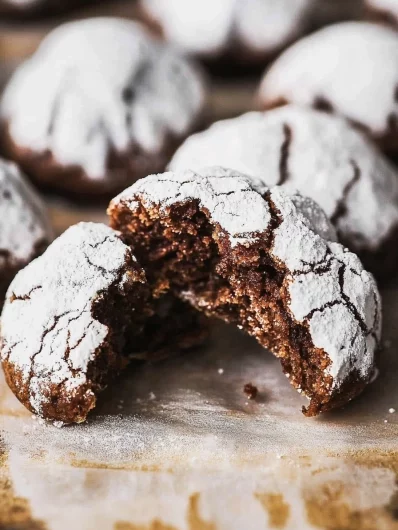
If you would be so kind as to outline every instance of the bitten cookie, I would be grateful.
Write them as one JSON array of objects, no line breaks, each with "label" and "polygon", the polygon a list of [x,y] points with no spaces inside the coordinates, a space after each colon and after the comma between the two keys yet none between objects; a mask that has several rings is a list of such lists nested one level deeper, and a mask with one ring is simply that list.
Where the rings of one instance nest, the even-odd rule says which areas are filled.
[{"label": "bitten cookie", "polygon": [[291,102],[309,106],[344,116],[360,127],[379,143],[382,149],[394,155],[398,153],[398,33],[391,29],[380,25],[363,22],[347,22],[327,27],[295,43],[279,57],[264,76],[259,91],[259,100],[261,107],[267,109]]},{"label": "bitten cookie", "polygon": [[367,9],[368,14],[371,19],[386,23],[391,25],[396,28],[398,27],[398,0],[365,0],[365,4]]},{"label": "bitten cookie", "polygon": [[[84,421],[89,411],[95,406],[97,395],[120,370],[125,367],[130,359],[145,352],[157,356],[158,348],[166,346],[160,342],[167,338],[169,349],[190,347],[200,339],[197,329],[183,329],[185,324],[193,325],[197,319],[184,303],[171,301],[171,297],[159,308],[153,299],[143,270],[138,264],[129,247],[124,244],[116,232],[104,225],[91,223],[81,223],[70,228],[51,245],[44,254],[18,273],[8,291],[2,315],[1,338],[1,358],[7,382],[17,397],[28,409],[44,418],[68,423]],[[167,319],[170,311],[172,319]]]},{"label": "bitten cookie", "polygon": [[268,185],[283,185],[292,186],[318,203],[336,228],[341,242],[360,256],[367,268],[384,280],[396,274],[398,262],[398,174],[386,158],[358,131],[352,127],[342,118],[299,106],[290,105],[266,112],[251,112],[234,119],[224,120],[213,124],[209,129],[188,138],[175,154],[169,166],[172,171],[190,168],[196,170],[206,165],[228,166],[252,176]]},{"label": "bitten cookie", "polygon": [[169,47],[151,38],[145,30],[136,23],[122,19],[96,18],[66,24],[53,31],[43,42],[36,53],[16,71],[6,89],[1,102],[2,147],[5,154],[19,163],[36,183],[42,187],[79,196],[115,193],[149,172],[163,170],[177,146],[198,122],[204,101],[204,89],[201,76],[192,64]]},{"label": "bitten cookie", "polygon": [[142,11],[149,22],[156,25],[158,31],[169,41],[174,43],[187,52],[214,59],[227,55],[246,60],[265,60],[272,57],[285,46],[303,33],[308,27],[313,0],[248,0],[241,2],[234,0],[220,0],[216,2],[209,0],[141,0]]},{"label": "bitten cookie", "polygon": [[43,252],[52,239],[52,230],[43,204],[36,193],[15,165],[0,159],[0,308],[2,306],[7,288],[17,272],[24,267],[34,258]]},{"label": "bitten cookie", "polygon": [[287,193],[280,187],[254,188],[249,179],[236,172],[218,167],[203,169],[200,175],[191,171],[173,172],[150,176],[138,182],[112,201],[108,210],[112,226],[122,231],[125,241],[131,244],[146,269],[150,283],[169,287],[171,291],[207,314],[237,324],[280,358],[284,371],[294,386],[312,400],[304,414],[311,416],[342,405],[360,393],[371,378],[374,367],[374,357],[380,341],[381,319],[380,299],[373,276],[364,270],[358,258],[333,240],[333,229],[318,207],[309,199]]}]

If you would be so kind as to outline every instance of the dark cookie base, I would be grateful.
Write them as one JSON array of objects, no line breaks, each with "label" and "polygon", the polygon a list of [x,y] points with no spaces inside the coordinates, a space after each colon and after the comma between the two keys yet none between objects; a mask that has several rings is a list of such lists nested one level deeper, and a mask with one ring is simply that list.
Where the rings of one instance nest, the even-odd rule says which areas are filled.
[{"label": "dark cookie base", "polygon": [[128,153],[111,152],[107,164],[108,168],[106,178],[100,179],[90,179],[82,168],[77,166],[63,166],[57,162],[51,152],[37,153],[26,148],[21,147],[15,144],[8,131],[8,126],[3,124],[0,134],[0,152],[4,157],[16,162],[20,167],[39,188],[48,192],[55,192],[67,197],[82,199],[88,201],[92,198],[109,200],[112,196],[122,191],[137,180],[146,176],[164,171],[171,158],[184,138],[178,138],[169,137],[161,152],[157,153],[147,153],[137,146],[133,144]]},{"label": "dark cookie base", "polygon": [[358,375],[353,374],[349,383],[336,392],[332,392],[332,377],[324,374],[331,360],[322,350],[314,347],[307,324],[297,324],[291,317],[288,308],[289,296],[283,285],[284,278],[289,272],[273,259],[269,252],[273,239],[273,232],[280,222],[279,214],[268,197],[267,199],[273,216],[271,227],[262,242],[254,244],[249,248],[239,246],[231,248],[226,237],[218,226],[211,226],[207,213],[200,210],[197,201],[176,203],[161,214],[158,207],[145,208],[141,205],[140,210],[133,214],[126,203],[110,207],[111,225],[122,232],[126,243],[130,244],[146,270],[148,278],[155,292],[169,289],[176,295],[190,302],[192,306],[208,315],[242,326],[245,331],[256,338],[260,344],[269,349],[280,359],[283,369],[295,387],[302,390],[311,399],[310,406],[303,412],[310,417],[344,404],[362,391],[367,381],[360,380]]}]

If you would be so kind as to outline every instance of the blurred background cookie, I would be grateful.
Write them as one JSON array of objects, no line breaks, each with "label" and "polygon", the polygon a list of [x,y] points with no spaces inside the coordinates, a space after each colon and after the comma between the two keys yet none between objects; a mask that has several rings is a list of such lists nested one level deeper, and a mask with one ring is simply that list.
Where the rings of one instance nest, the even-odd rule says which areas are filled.
[{"label": "blurred background cookie", "polygon": [[256,62],[268,60],[284,47],[306,31],[309,27],[314,0],[247,0],[243,2],[232,0],[219,0],[215,2],[211,0],[140,0],[141,11],[149,24],[168,41],[172,42],[187,52],[209,59],[217,59],[227,56],[232,57],[236,60]]},{"label": "blurred background cookie", "polygon": [[259,101],[261,108],[267,109],[293,102],[342,115],[361,128],[387,152],[395,156],[398,152],[398,33],[386,27],[364,22],[346,22],[327,27],[295,43],[280,56],[265,74],[259,90]]},{"label": "blurred background cookie", "polygon": [[177,151],[170,164],[170,169],[174,171],[186,169],[198,170],[206,165],[228,165],[270,186],[283,184],[297,189],[304,195],[312,198],[321,206],[335,227],[342,242],[352,250],[360,255],[366,266],[380,278],[384,279],[396,272],[398,260],[398,172],[368,139],[342,118],[293,104],[265,112],[251,112],[237,118],[216,122],[209,129],[189,137]]},{"label": "blurred background cookie", "polygon": [[117,18],[96,18],[66,24],[58,28],[45,39],[37,52],[16,71],[6,89],[1,102],[2,146],[5,155],[19,163],[36,183],[44,188],[76,195],[104,195],[116,193],[139,178],[163,170],[177,146],[200,122],[205,96],[201,73],[189,61],[166,45],[155,40],[137,23]]},{"label": "blurred background cookie", "polygon": [[52,240],[52,232],[44,205],[36,193],[15,165],[0,159],[0,308],[2,306],[7,288],[18,271],[23,268],[34,258],[41,254]]}]

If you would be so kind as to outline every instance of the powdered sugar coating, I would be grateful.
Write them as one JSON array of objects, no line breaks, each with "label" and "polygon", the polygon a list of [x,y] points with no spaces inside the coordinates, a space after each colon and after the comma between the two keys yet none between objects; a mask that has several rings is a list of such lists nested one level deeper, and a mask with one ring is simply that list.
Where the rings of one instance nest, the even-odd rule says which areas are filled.
[{"label": "powdered sugar coating", "polygon": [[282,184],[292,186],[313,199],[321,206],[343,237],[355,251],[367,250],[376,251],[398,227],[398,174],[386,158],[359,132],[341,118],[297,105],[288,105],[268,112],[251,112],[236,118],[217,122],[207,130],[189,137],[177,151],[169,166],[172,171],[187,168],[195,170],[205,165],[212,164],[228,165],[270,185]]},{"label": "powdered sugar coating", "polygon": [[[314,205],[315,214],[311,214],[310,199],[300,200],[298,194],[293,194],[279,186],[257,189],[251,185],[250,178],[235,171],[211,166],[196,173],[190,170],[153,175],[141,180],[114,199],[111,209],[121,203],[133,211],[142,204],[146,207],[157,206],[167,215],[168,208],[174,204],[192,200],[198,201],[200,206],[219,227],[233,248],[239,245],[249,246],[265,237],[272,231],[273,241],[270,253],[286,270],[284,283],[290,295],[289,309],[295,321],[308,325],[314,346],[324,349],[332,362],[325,372],[333,377],[333,390],[338,389],[355,370],[364,381],[370,378],[374,364],[374,354],[380,339],[381,326],[380,299],[373,276],[365,271],[357,257],[333,241],[334,234],[325,217],[320,216],[318,207]],[[275,228],[271,227],[272,214],[269,201],[274,205],[279,213],[279,225]],[[264,200],[261,194],[266,192],[270,200]],[[318,227],[316,219],[323,219]]]},{"label": "powdered sugar coating", "polygon": [[188,52],[206,55],[219,55],[237,42],[257,52],[273,53],[279,49],[304,30],[308,23],[308,16],[314,0],[247,0],[243,2],[239,0],[196,0],[187,2],[186,0],[141,0],[142,5],[146,12],[158,22],[161,26],[166,38]]},{"label": "powdered sugar coating", "polygon": [[183,136],[191,129],[202,108],[205,95],[201,78],[190,63],[168,46],[153,40],[139,24],[124,19],[96,18],[64,24],[52,32],[43,42],[36,53],[17,70],[7,87],[1,103],[1,118],[8,124],[10,136],[17,145],[39,153],[50,151],[57,162],[64,166],[77,166],[83,168],[89,179],[97,180],[106,179],[107,160],[111,152],[125,153],[136,144],[145,152],[155,154],[161,152],[167,138]]},{"label": "powdered sugar coating", "polygon": [[327,27],[295,43],[282,54],[264,76],[259,92],[260,101],[267,107],[284,100],[310,106],[320,104],[325,104],[336,112],[365,127],[374,137],[381,137],[386,134],[392,116],[396,117],[398,110],[396,91],[398,83],[398,35],[394,30],[375,24],[360,22],[346,22]]},{"label": "powdered sugar coating", "polygon": [[[46,391],[51,384],[64,384],[71,393],[86,382],[86,374],[90,361],[109,333],[108,327],[95,319],[92,313],[93,305],[111,285],[115,284],[122,292],[127,282],[132,281],[126,272],[126,259],[133,260],[130,249],[119,239],[117,232],[102,224],[81,223],[70,228],[51,244],[45,253],[19,272],[10,286],[1,319],[2,329],[2,360],[14,365],[14,371],[21,374],[22,384],[29,386],[30,404],[33,410],[40,415]],[[135,278],[137,282],[144,282],[143,272]]]},{"label": "powdered sugar coating", "polygon": [[23,266],[29,262],[35,255],[40,247],[44,246],[52,240],[52,231],[44,205],[32,187],[25,179],[16,165],[0,159],[0,266],[8,266],[12,267]]}]

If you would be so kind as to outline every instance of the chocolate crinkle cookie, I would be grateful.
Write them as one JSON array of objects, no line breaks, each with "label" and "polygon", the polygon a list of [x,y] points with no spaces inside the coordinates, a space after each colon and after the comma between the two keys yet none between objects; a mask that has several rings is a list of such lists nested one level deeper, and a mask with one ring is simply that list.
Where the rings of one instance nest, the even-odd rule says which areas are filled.
[{"label": "chocolate crinkle cookie", "polygon": [[395,157],[398,153],[398,33],[392,29],[381,25],[364,22],[345,22],[324,28],[295,43],[280,56],[265,74],[259,89],[259,101],[261,107],[267,109],[289,103],[296,103],[343,115],[363,130],[378,143],[383,150]]},{"label": "chocolate crinkle cookie", "polygon": [[398,29],[398,0],[365,0],[366,9],[369,17],[374,20],[386,23]]},{"label": "chocolate crinkle cookie", "polygon": [[202,77],[193,64],[169,46],[154,39],[138,23],[116,18],[95,18],[65,24],[54,30],[43,42],[36,53],[16,70],[5,90],[0,109],[2,150],[8,157],[17,161],[30,177],[41,187],[81,197],[114,194],[150,172],[163,171],[176,147],[199,123],[204,101],[204,88]]},{"label": "chocolate crinkle cookie", "polygon": [[230,55],[236,59],[252,60],[267,60],[300,35],[308,28],[314,0],[248,0],[244,1],[228,0],[215,2],[211,0],[141,0],[140,5],[145,18],[165,39],[174,43],[187,52],[207,58],[217,58]]},{"label": "chocolate crinkle cookie", "polygon": [[312,416],[344,404],[361,392],[372,376],[374,368],[374,358],[380,341],[381,315],[379,294],[373,276],[364,270],[358,258],[334,241],[334,231],[321,211],[311,200],[285,191],[280,187],[254,187],[249,178],[231,170],[216,167],[203,169],[200,174],[191,171],[173,172],[150,176],[136,183],[112,201],[108,210],[112,226],[123,233],[124,240],[131,245],[144,266],[153,289],[166,288],[199,310],[240,326],[281,359],[283,369],[293,385],[311,400],[304,413]]},{"label": "chocolate crinkle cookie", "polygon": [[166,346],[161,342],[166,339],[169,348],[184,348],[193,346],[202,339],[195,325],[198,321],[196,315],[184,303],[167,298],[160,303],[153,299],[143,270],[137,262],[130,248],[124,244],[117,233],[103,224],[81,223],[70,228],[51,245],[44,254],[18,273],[8,291],[2,315],[1,344],[1,359],[8,384],[18,398],[28,409],[44,418],[67,423],[84,421],[89,411],[95,406],[97,395],[120,370],[126,366],[129,360],[146,352],[149,358]]},{"label": "chocolate crinkle cookie", "polygon": [[44,204],[19,170],[15,165],[0,159],[0,309],[4,301],[5,294],[10,283],[18,271],[43,252],[52,239],[53,234]]},{"label": "chocolate crinkle cookie", "polygon": [[313,199],[319,204],[337,230],[340,242],[359,255],[366,267],[380,279],[384,281],[396,274],[398,259],[398,173],[392,165],[363,134],[358,131],[342,118],[293,104],[266,112],[251,112],[237,118],[220,121],[212,125],[209,129],[188,138],[177,151],[169,166],[172,171],[189,168],[195,170],[207,165],[218,165],[231,167],[248,174],[270,186],[277,185],[292,186]]}]

